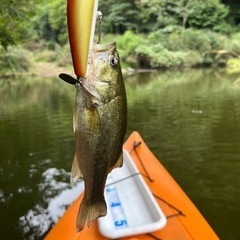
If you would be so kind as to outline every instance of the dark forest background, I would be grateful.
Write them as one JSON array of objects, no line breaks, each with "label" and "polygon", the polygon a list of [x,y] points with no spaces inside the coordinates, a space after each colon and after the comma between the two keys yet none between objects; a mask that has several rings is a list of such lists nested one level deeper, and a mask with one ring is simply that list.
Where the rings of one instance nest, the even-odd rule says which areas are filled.
[{"label": "dark forest background", "polygon": [[[236,0],[151,0],[104,0],[100,0],[99,9],[103,12],[104,18],[102,25],[102,30],[104,34],[104,41],[117,41],[119,50],[124,67],[143,68],[193,67],[198,66],[225,66],[229,58],[240,58],[240,2]],[[66,0],[10,0],[2,0],[0,11],[0,54],[1,74],[8,68],[27,70],[33,61],[51,61],[63,65],[70,64],[69,60],[64,61],[63,58],[69,59],[68,37],[66,23]]]}]

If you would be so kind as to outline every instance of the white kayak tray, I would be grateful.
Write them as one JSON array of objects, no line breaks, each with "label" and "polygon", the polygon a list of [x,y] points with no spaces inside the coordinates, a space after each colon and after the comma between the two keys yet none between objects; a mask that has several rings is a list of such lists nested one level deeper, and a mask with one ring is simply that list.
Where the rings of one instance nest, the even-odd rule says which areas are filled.
[{"label": "white kayak tray", "polygon": [[162,228],[166,225],[167,221],[165,216],[152,194],[143,177],[139,172],[131,157],[125,149],[123,152],[124,165],[120,168],[114,169],[108,176],[108,177],[105,189],[105,197],[107,204],[108,212],[106,216],[98,219],[98,224],[100,232],[103,236],[113,239],[128,236],[153,232]]}]

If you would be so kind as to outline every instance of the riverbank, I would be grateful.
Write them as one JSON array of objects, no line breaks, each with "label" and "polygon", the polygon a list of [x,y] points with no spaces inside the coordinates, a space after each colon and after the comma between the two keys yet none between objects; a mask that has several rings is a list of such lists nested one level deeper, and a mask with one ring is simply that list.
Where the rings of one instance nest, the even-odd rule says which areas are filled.
[{"label": "riverbank", "polygon": [[[229,36],[220,34],[215,32],[192,29],[186,29],[186,30],[163,33],[163,31],[156,31],[148,35],[140,34],[136,34],[130,31],[125,32],[123,35],[107,35],[103,36],[104,43],[116,41],[121,59],[121,63],[123,71],[131,74],[137,71],[175,69],[211,67],[215,67],[226,68],[230,71],[240,71],[236,63],[240,57],[240,33],[236,33]],[[63,46],[50,42],[38,41],[40,42],[31,42],[24,45],[10,46],[7,51],[1,50],[0,61],[0,77],[16,77],[20,75],[35,75],[43,77],[53,77],[62,72],[73,73],[72,63],[70,51],[68,43]]]},{"label": "riverbank", "polygon": [[69,51],[64,49],[67,47],[61,47],[57,45],[51,48],[45,43],[33,43],[33,45],[27,47],[23,45],[13,46],[8,49],[8,51],[2,51],[0,58],[0,78],[14,78],[26,76],[52,77],[58,76],[59,73],[64,72],[69,74],[73,71],[72,68],[71,56]]},{"label": "riverbank", "polygon": [[240,58],[240,33],[235,33],[231,35],[224,35],[210,30],[182,29],[181,30],[164,33],[162,30],[158,30],[147,35],[145,34],[136,34],[130,31],[126,32],[117,39],[118,40],[119,52],[124,64],[136,68],[166,69],[167,68],[218,67],[224,67],[227,65],[227,61],[232,58]]}]

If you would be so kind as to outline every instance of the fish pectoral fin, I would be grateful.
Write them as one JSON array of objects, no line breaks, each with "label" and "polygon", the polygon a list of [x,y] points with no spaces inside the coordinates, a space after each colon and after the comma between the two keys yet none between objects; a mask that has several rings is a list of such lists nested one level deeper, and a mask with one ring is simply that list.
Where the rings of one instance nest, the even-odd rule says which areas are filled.
[{"label": "fish pectoral fin", "polygon": [[123,155],[122,152],[119,158],[114,166],[114,168],[117,168],[122,167],[123,163]]},{"label": "fish pectoral fin", "polygon": [[77,182],[78,179],[83,177],[83,176],[82,172],[78,163],[77,156],[76,152],[74,158],[71,171],[71,175],[70,179],[71,185],[72,185]]},{"label": "fish pectoral fin", "polygon": [[89,227],[91,223],[99,217],[104,216],[107,214],[107,207],[104,198],[100,201],[90,202],[91,201],[86,201],[84,197],[83,199],[80,206],[77,218],[76,225],[77,232],[79,232],[83,229],[85,224],[88,224]]}]

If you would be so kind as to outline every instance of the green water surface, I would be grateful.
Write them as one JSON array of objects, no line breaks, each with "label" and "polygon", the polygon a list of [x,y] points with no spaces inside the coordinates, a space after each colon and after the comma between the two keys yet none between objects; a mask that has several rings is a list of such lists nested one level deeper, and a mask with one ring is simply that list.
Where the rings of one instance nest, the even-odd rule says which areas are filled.
[{"label": "green water surface", "polygon": [[[189,70],[183,72],[173,71],[153,73],[143,73],[125,77],[128,100],[128,127],[127,136],[134,130],[138,130],[150,148],[161,161],[193,201],[222,240],[239,239],[240,199],[240,89],[233,84],[239,76],[226,74],[224,70]],[[57,77],[52,79],[37,79],[33,78],[0,80],[0,233],[1,239],[42,239],[44,234],[56,220],[56,216],[51,216],[49,208],[51,201],[67,190],[72,191],[69,182],[69,172],[71,168],[74,149],[74,137],[72,129],[72,117],[74,105],[75,88],[62,82]]]}]

